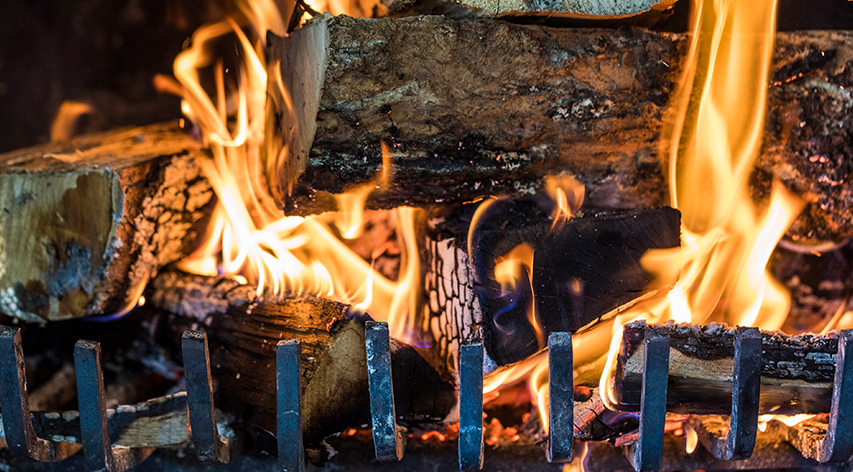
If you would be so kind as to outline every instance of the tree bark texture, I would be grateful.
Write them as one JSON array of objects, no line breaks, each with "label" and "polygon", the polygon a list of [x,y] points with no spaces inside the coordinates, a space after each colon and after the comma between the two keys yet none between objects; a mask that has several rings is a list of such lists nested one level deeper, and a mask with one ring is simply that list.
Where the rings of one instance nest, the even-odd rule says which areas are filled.
[{"label": "tree bark texture", "polygon": [[[288,132],[292,166],[302,174],[298,184],[294,175],[278,175],[293,191],[285,203],[290,212],[306,213],[334,207],[332,196],[375,178],[381,166],[380,140],[392,147],[392,181],[373,192],[368,206],[384,207],[465,201],[487,194],[528,194],[540,189],[545,174],[571,173],[587,186],[587,204],[594,207],[633,209],[655,207],[668,203],[665,179],[667,143],[660,138],[668,102],[679,80],[687,36],[636,29],[603,30],[554,28],[513,24],[487,18],[463,19],[429,16],[398,19],[354,19],[341,16],[314,21],[293,33],[283,49],[282,70],[297,113],[296,133]],[[790,233],[809,238],[838,239],[852,235],[853,183],[847,176],[853,168],[853,94],[853,34],[846,31],[779,33],[772,68],[763,149],[756,165],[755,196],[765,197],[775,177],[810,203]]]},{"label": "tree bark texture", "polygon": [[160,124],[93,135],[63,143],[55,143],[0,155],[0,312],[28,321],[57,320],[119,311],[135,301],[134,294],[163,266],[180,258],[187,253],[208,212],[214,194],[196,162],[201,152],[198,145],[175,124]]}]

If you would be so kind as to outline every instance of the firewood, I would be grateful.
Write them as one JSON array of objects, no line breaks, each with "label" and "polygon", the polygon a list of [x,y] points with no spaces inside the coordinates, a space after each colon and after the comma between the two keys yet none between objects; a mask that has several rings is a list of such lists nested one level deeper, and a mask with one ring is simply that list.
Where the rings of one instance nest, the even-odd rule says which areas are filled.
[{"label": "firewood", "polygon": [[[285,206],[293,213],[311,213],[335,207],[332,196],[374,179],[381,167],[380,141],[392,147],[392,181],[373,192],[368,203],[373,208],[465,201],[487,194],[529,194],[542,186],[544,175],[567,171],[587,186],[587,204],[593,207],[632,209],[656,207],[669,202],[664,177],[667,143],[660,137],[667,105],[678,80],[688,37],[636,29],[563,29],[513,24],[487,18],[459,19],[429,16],[398,19],[356,19],[340,16],[312,21],[285,40],[281,72],[293,98],[297,132],[284,131],[300,181],[292,174],[267,176],[285,192],[292,187]],[[853,235],[851,195],[853,179],[847,178],[853,101],[845,90],[850,82],[853,33],[835,31],[779,33],[776,42],[776,59],[772,66],[764,147],[756,166],[755,197],[766,196],[775,177],[810,204],[790,233],[811,238],[838,239]]]},{"label": "firewood", "polygon": [[[138,404],[122,406],[116,409],[107,410],[111,438],[114,445],[132,447],[157,447],[181,445],[187,442],[188,436],[187,405],[185,394],[179,394],[155,398]],[[36,434],[48,440],[71,443],[81,443],[80,434],[79,416],[77,411],[66,411],[64,412],[39,412],[34,414],[33,423]]]},{"label": "firewood", "polygon": [[597,0],[563,0],[540,2],[481,0],[440,0],[436,1],[394,0],[387,6],[394,14],[418,12],[426,13],[439,11],[445,14],[455,12],[458,17],[465,8],[470,9],[472,14],[481,14],[518,21],[533,20],[551,25],[568,25],[610,27],[629,25],[651,26],[671,14],[675,0],[665,0],[661,1],[649,0],[612,2]]},{"label": "firewood", "polygon": [[86,136],[69,142],[49,144],[0,155],[0,282],[0,312],[28,321],[56,320],[116,312],[126,308],[159,268],[182,257],[201,228],[213,193],[196,162],[200,152],[197,144],[175,124],[162,124]]},{"label": "firewood", "polygon": [[[328,435],[369,422],[370,414],[363,318],[346,305],[315,297],[303,297],[258,301],[252,288],[229,280],[196,276],[169,271],[159,275],[152,283],[146,295],[149,301],[143,309],[159,310],[169,320],[160,324],[176,342],[182,331],[188,327],[202,325],[210,333],[211,367],[218,384],[216,406],[227,412],[238,414],[246,421],[268,431],[275,431],[275,379],[275,346],[280,339],[298,339],[302,340],[303,436],[311,459],[322,462],[324,450],[319,443]],[[392,365],[397,414],[406,419],[440,421],[449,415],[456,400],[453,384],[442,379],[434,368],[412,347],[392,339]]]},{"label": "firewood", "polygon": [[[475,287],[483,312],[486,347],[491,358],[500,366],[520,361],[544,347],[548,334],[553,331],[575,332],[599,321],[605,315],[645,294],[668,287],[653,284],[655,278],[643,269],[639,261],[648,250],[678,247],[680,243],[680,213],[670,208],[655,209],[615,216],[583,216],[554,226],[551,222],[530,222],[513,216],[503,217],[504,212],[514,213],[505,204],[497,203],[498,225],[487,220],[483,228],[472,235],[473,267],[476,282]],[[524,243],[534,250],[531,272],[521,271],[522,279],[514,290],[505,290],[496,278],[496,262]],[[536,328],[530,320],[530,310],[535,304]]]},{"label": "firewood", "polygon": [[[834,334],[823,336],[808,334],[791,336],[776,332],[762,332],[762,351],[763,365],[761,377],[760,413],[786,415],[829,412],[830,408],[838,341]],[[704,327],[687,324],[652,325],[651,329],[670,336],[670,366],[667,393],[667,411],[678,413],[705,414],[730,414],[735,329],[715,324]],[[643,341],[643,328],[641,324],[629,323],[624,328],[616,370],[613,374],[614,396],[618,408],[633,411],[639,411],[642,377]]]}]

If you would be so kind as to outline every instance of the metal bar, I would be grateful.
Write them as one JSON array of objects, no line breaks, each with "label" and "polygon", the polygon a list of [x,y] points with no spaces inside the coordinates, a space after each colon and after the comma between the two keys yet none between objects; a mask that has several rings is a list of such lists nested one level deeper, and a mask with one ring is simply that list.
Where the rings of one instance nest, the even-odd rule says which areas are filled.
[{"label": "metal bar", "polygon": [[187,330],[182,335],[182,350],[187,391],[188,407],[192,432],[192,439],[199,460],[203,462],[211,462],[228,463],[230,458],[227,445],[220,436],[217,427],[213,396],[213,389],[208,348],[207,334],[200,331]]},{"label": "metal bar", "polygon": [[366,321],[365,326],[365,341],[373,437],[376,459],[382,461],[390,461],[399,460],[403,457],[404,445],[401,430],[397,425],[394,398],[391,366],[390,337],[387,323],[382,322]]},{"label": "metal bar", "polygon": [[50,461],[59,460],[64,457],[56,457],[53,444],[37,437],[34,430],[30,414],[26,385],[26,377],[19,329],[0,325],[0,401],[2,401],[2,417],[6,440],[9,448],[15,457],[22,459],[33,459],[39,461]]},{"label": "metal bar", "polygon": [[483,466],[483,368],[484,354],[482,341],[467,341],[460,347],[459,384],[459,414],[460,418],[459,427],[458,449],[460,470],[480,470]]},{"label": "metal bar", "polygon": [[631,457],[632,465],[637,472],[659,470],[662,457],[666,411],[666,397],[669,363],[669,337],[651,330],[647,327],[645,331],[644,346],[644,369],[641,396],[641,405],[639,429],[637,443],[631,450]]},{"label": "metal bar", "polygon": [[762,356],[762,341],[761,334],[758,328],[738,327],[736,333],[733,380],[732,389],[732,407],[729,431],[726,438],[726,450],[724,460],[742,460],[750,457],[754,448],[758,429],[758,422],[761,370],[763,365]]},{"label": "metal bar", "polygon": [[853,330],[842,330],[839,336],[831,407],[828,427],[825,438],[818,453],[819,462],[842,461],[849,459],[853,445],[853,362],[846,352],[853,343]]},{"label": "metal bar", "polygon": [[89,469],[93,471],[121,472],[141,462],[154,449],[138,450],[133,455],[130,448],[122,446],[113,447],[110,443],[103,376],[101,365],[101,351],[100,344],[93,341],[81,340],[76,343],[74,352],[81,437],[84,455]]},{"label": "metal bar", "polygon": [[571,333],[563,332],[551,332],[548,339],[549,355],[549,430],[547,457],[549,462],[570,462],[572,458],[573,431],[574,427],[573,394],[573,354]]},{"label": "metal bar", "polygon": [[303,472],[305,468],[301,418],[302,398],[301,377],[301,344],[299,340],[281,340],[276,347],[276,384],[277,406],[277,433],[278,461],[280,470],[284,472]]}]

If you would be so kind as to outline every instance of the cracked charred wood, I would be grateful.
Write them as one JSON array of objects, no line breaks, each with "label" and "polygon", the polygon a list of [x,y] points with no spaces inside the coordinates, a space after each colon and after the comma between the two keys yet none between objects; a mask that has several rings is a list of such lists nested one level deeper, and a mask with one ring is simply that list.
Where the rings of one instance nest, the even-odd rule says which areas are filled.
[{"label": "cracked charred wood", "polygon": [[[304,214],[334,208],[333,196],[374,179],[381,167],[380,141],[391,146],[393,171],[392,181],[372,193],[367,205],[376,208],[466,201],[488,194],[525,195],[541,187],[546,174],[570,172],[586,185],[589,206],[617,209],[653,208],[668,203],[665,175],[667,143],[661,138],[668,102],[676,86],[687,42],[686,36],[635,29],[602,30],[553,28],[513,24],[487,18],[457,19],[431,16],[396,19],[355,19],[341,16],[309,22],[284,42],[282,66],[284,80],[293,97],[297,131],[284,130],[295,172],[267,176],[280,184],[287,211]],[[848,178],[853,158],[853,98],[847,89],[853,84],[853,34],[846,31],[778,33],[769,91],[763,150],[756,164],[755,197],[767,196],[773,178],[780,180],[809,204],[789,233],[801,237],[836,240],[853,234],[853,179]]]},{"label": "cracked charred wood", "polygon": [[[483,313],[485,342],[489,356],[500,366],[523,360],[544,347],[548,334],[553,331],[575,332],[599,321],[606,315],[642,296],[669,287],[656,281],[640,264],[640,258],[650,249],[674,248],[680,246],[680,212],[668,207],[616,215],[589,215],[555,223],[524,216],[534,213],[520,203],[496,202],[485,212],[482,225],[471,235],[473,260],[474,285]],[[514,257],[522,270],[516,270],[514,287],[508,287],[506,280],[498,276],[498,267]]]},{"label": "cracked charred wood", "polygon": [[0,312],[27,321],[37,322],[114,313],[135,302],[138,292],[161,267],[178,259],[189,250],[197,232],[201,229],[214,194],[196,162],[200,155],[199,146],[175,124],[161,124],[86,136],[67,142],[58,142],[0,155]]},{"label": "cracked charred wood", "polygon": [[[760,412],[786,415],[830,412],[838,339],[833,332],[825,336],[809,334],[791,336],[776,332],[762,332],[762,351],[763,365],[761,375]],[[730,415],[735,329],[713,324],[705,327],[688,324],[653,325],[651,329],[670,336],[670,367],[667,391],[667,411],[678,413]],[[616,369],[612,376],[615,402],[620,409],[638,412],[642,379],[643,328],[640,324],[628,323],[624,328]]]},{"label": "cracked charred wood", "polygon": [[[161,274],[153,280],[146,294],[148,301],[143,309],[160,310],[169,321],[160,324],[175,344],[186,327],[203,324],[210,337],[211,369],[217,380],[216,406],[268,431],[275,431],[275,354],[276,343],[282,339],[300,339],[302,344],[303,434],[309,457],[316,462],[323,462],[326,453],[321,441],[329,435],[370,422],[370,410],[363,320],[346,305],[315,297],[284,298],[274,301],[257,301],[253,288],[229,280],[197,276],[172,271]],[[439,421],[448,416],[456,402],[455,390],[413,347],[392,339],[391,344],[395,403],[397,414],[407,421]]]}]

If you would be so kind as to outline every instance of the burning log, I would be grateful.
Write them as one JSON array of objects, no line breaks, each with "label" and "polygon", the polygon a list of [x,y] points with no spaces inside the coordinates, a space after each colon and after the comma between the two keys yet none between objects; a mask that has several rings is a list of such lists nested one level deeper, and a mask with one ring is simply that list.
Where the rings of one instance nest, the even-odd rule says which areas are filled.
[{"label": "burning log", "polygon": [[0,312],[28,321],[56,320],[120,311],[135,303],[143,287],[159,268],[182,257],[200,229],[213,193],[197,164],[198,147],[176,124],[162,124],[87,136],[70,142],[49,144],[0,155],[0,284]]},{"label": "burning log", "polygon": [[[473,237],[475,288],[484,312],[486,346],[490,356],[500,366],[520,361],[544,347],[544,341],[551,331],[575,332],[599,321],[607,314],[644,295],[667,287],[653,284],[655,278],[640,265],[640,258],[650,249],[674,248],[680,246],[680,213],[670,208],[661,208],[615,216],[589,216],[571,219],[555,226],[550,222],[506,221],[497,227],[487,223]],[[528,273],[522,273],[515,289],[507,290],[506,283],[497,276],[498,264],[509,259],[516,248],[524,246],[533,249],[532,260],[518,262],[528,265]],[[535,306],[535,323],[531,321],[531,309]]]},{"label": "burning log", "polygon": [[[253,289],[230,280],[194,276],[175,272],[165,272],[153,280],[147,295],[146,309],[164,310],[170,319],[167,328],[176,342],[184,328],[203,319],[210,333],[212,373],[218,378],[217,407],[240,416],[246,421],[269,431],[275,431],[275,348],[279,339],[300,339],[302,344],[303,420],[304,441],[312,459],[322,462],[324,455],[320,442],[329,435],[370,421],[364,326],[358,319],[352,319],[347,305],[313,297],[291,298],[274,301],[256,301]],[[424,419],[441,420],[448,416],[456,402],[455,390],[410,346],[392,339],[391,348],[396,414],[410,420]]]},{"label": "burning log", "polygon": [[[634,29],[606,30],[575,30],[511,24],[492,19],[406,18],[397,20],[336,17],[313,21],[285,41],[282,65],[285,84],[293,95],[298,133],[285,132],[300,181],[293,175],[280,175],[281,188],[294,188],[286,205],[291,212],[308,213],[335,207],[331,196],[374,179],[381,165],[380,140],[391,146],[393,163],[392,181],[373,193],[368,206],[387,207],[470,200],[486,194],[528,194],[541,187],[546,174],[565,172],[575,175],[587,187],[587,203],[594,207],[631,209],[656,207],[668,202],[663,170],[668,144],[661,137],[667,103],[676,85],[687,40],[685,36]],[[765,146],[757,165],[755,192],[758,197],[768,194],[771,180],[776,177],[810,204],[790,233],[813,238],[838,239],[853,235],[850,218],[853,183],[847,178],[853,101],[845,90],[853,76],[853,35],[842,32],[800,32],[778,34],[765,131]]]},{"label": "burning log", "polygon": [[[670,366],[667,390],[667,411],[678,413],[707,414],[730,414],[735,330],[722,325],[712,324],[706,327],[686,324],[666,324],[649,328],[670,337]],[[762,332],[762,354],[763,366],[761,374],[760,413],[786,415],[829,412],[831,401],[838,341],[834,335],[818,336],[809,334],[790,336],[777,332]],[[613,395],[618,408],[633,411],[639,411],[643,363],[643,328],[640,323],[628,323],[624,328],[616,370],[613,374]]]}]

